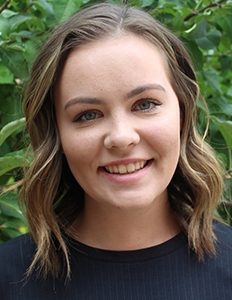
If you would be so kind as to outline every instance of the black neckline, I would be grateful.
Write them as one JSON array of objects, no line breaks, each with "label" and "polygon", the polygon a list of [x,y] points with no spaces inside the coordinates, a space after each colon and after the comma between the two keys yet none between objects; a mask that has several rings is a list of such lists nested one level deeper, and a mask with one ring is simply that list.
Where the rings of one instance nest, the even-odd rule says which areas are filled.
[{"label": "black neckline", "polygon": [[92,259],[111,262],[120,262],[118,263],[127,262],[136,262],[148,260],[161,257],[171,253],[175,251],[184,245],[188,244],[186,236],[181,232],[169,240],[161,244],[147,248],[136,250],[123,251],[119,251],[105,250],[96,248],[89,246],[77,241],[70,237],[68,237],[70,248],[70,253],[72,257],[78,254],[88,257]]}]

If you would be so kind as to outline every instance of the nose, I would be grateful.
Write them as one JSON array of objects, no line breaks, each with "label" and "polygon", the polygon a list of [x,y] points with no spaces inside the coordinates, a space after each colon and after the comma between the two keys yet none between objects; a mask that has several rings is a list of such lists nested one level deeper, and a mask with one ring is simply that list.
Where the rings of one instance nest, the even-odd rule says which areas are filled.
[{"label": "nose", "polygon": [[105,137],[104,142],[104,146],[108,149],[116,148],[120,150],[124,150],[128,148],[130,145],[134,145],[138,144],[140,140],[140,136],[138,132],[137,132],[133,123],[129,119],[125,117],[126,118],[119,117],[121,118],[117,118],[111,122],[111,126],[109,126],[107,135]]}]

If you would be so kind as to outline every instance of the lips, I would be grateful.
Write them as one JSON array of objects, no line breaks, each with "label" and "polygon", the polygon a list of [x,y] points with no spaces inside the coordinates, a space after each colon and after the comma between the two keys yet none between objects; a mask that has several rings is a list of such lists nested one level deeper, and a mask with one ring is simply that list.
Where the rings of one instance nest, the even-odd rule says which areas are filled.
[{"label": "lips", "polygon": [[144,160],[142,161],[136,162],[132,163],[132,162],[127,164],[123,164],[113,165],[105,166],[104,168],[108,173],[115,174],[128,174],[133,173],[139,170],[144,168],[148,163],[150,161]]}]

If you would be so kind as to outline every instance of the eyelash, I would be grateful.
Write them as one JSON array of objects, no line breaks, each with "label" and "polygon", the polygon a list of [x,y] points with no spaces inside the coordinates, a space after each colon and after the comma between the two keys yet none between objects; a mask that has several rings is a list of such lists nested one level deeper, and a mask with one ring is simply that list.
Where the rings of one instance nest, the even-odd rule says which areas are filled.
[{"label": "eyelash", "polygon": [[89,120],[83,119],[85,115],[94,113],[97,115],[101,115],[101,114],[93,110],[85,110],[87,111],[83,111],[78,114],[73,121],[75,123],[82,123],[91,122],[98,118],[99,117],[92,119]]},{"label": "eyelash", "polygon": [[[143,112],[143,113],[152,111],[158,108],[156,107],[161,105],[162,104],[149,98],[145,98],[147,99],[142,99],[137,102],[133,107],[133,111],[139,111]],[[97,119],[98,119],[101,114],[99,112],[92,110],[85,110],[87,111],[83,111],[78,114],[73,121],[75,123],[84,123],[91,122]],[[152,108],[150,107],[146,109],[137,109],[137,110],[135,109],[138,105],[148,103],[154,105]],[[93,114],[91,113],[95,113],[97,117],[94,118],[89,120],[83,119],[87,114]]]},{"label": "eyelash", "polygon": [[144,103],[148,103],[154,105],[152,108],[150,107],[146,109],[140,109],[136,111],[138,111],[145,112],[143,113],[147,112],[152,111],[157,109],[157,106],[161,106],[161,103],[152,99],[148,98],[144,99],[142,99],[137,102],[134,106],[134,108],[139,105]]}]

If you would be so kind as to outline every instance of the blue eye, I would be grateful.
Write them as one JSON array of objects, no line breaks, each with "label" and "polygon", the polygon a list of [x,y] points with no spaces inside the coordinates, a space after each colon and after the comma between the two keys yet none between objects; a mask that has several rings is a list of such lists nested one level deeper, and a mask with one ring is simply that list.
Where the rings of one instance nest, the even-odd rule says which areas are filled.
[{"label": "blue eye", "polygon": [[154,104],[149,101],[144,101],[140,103],[139,102],[138,106],[140,110],[147,110],[151,108],[151,105]]},{"label": "blue eye", "polygon": [[93,120],[97,117],[97,113],[95,112],[88,112],[84,114],[81,116],[81,119],[84,119],[88,121]]},{"label": "blue eye", "polygon": [[156,109],[157,109],[157,107],[161,105],[161,103],[157,101],[149,99],[139,100],[135,105],[134,108],[135,111],[148,112],[150,112]]},{"label": "blue eye", "polygon": [[82,112],[76,116],[74,120],[72,121],[75,123],[84,123],[94,121],[96,119],[100,118],[101,116],[101,114],[97,112],[93,111],[84,111]]}]

